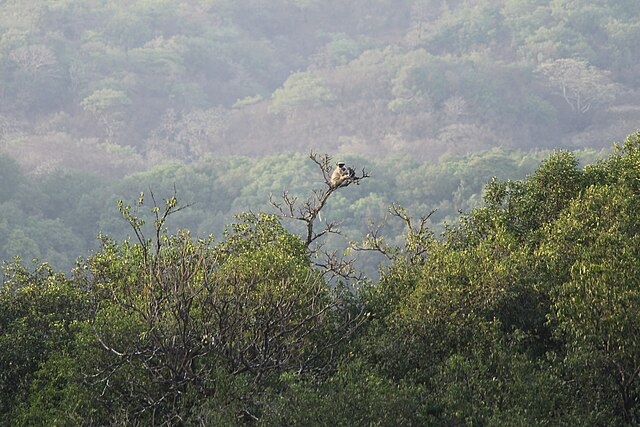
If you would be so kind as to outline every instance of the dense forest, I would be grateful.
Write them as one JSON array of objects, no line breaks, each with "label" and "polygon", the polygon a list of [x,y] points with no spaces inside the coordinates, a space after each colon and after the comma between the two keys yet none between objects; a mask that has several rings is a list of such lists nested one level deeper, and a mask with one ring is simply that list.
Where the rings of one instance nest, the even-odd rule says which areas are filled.
[{"label": "dense forest", "polygon": [[366,220],[381,221],[392,203],[399,203],[417,215],[437,209],[430,222],[437,232],[480,202],[482,188],[493,177],[519,179],[532,172],[551,149],[566,148],[588,163],[604,155],[614,142],[635,131],[640,115],[638,100],[640,9],[636,1],[488,0],[366,0],[358,1],[270,0],[155,0],[125,1],[80,0],[53,1],[5,0],[0,15],[0,187],[0,259],[46,260],[58,269],[69,270],[78,256],[98,247],[95,236],[102,232],[120,238],[128,231],[118,220],[116,200],[133,200],[141,191],[166,196],[175,188],[185,202],[193,205],[174,226],[189,229],[197,236],[220,235],[237,212],[268,209],[268,194],[310,191],[308,152],[315,150],[371,168],[372,180],[347,198],[338,195],[327,209],[343,222],[344,238],[330,242],[336,249],[367,234]]},{"label": "dense forest", "polygon": [[[379,252],[389,259],[375,282],[367,280],[328,282],[327,269],[319,268],[306,240],[285,230],[276,214],[241,213],[220,239],[194,237],[187,231],[168,232],[168,222],[187,211],[176,197],[141,199],[131,205],[120,202],[120,211],[136,238],[121,241],[102,235],[100,249],[79,263],[71,275],[57,272],[45,263],[29,269],[18,261],[5,265],[0,301],[0,418],[9,425],[633,425],[640,423],[640,285],[640,186],[640,134],[635,134],[607,158],[582,168],[569,151],[553,152],[533,173],[521,180],[493,180],[485,189],[483,203],[436,237],[426,225],[427,216],[413,217],[396,205],[393,216],[405,223],[405,241],[394,246],[378,228],[356,247]],[[342,196],[358,186],[326,189],[324,196]],[[148,209],[153,220],[145,222],[140,213]]]},{"label": "dense forest", "polygon": [[[640,425],[640,217],[640,96],[640,3],[635,0],[76,0],[3,0],[0,11],[0,426],[47,425],[560,425]],[[345,161],[358,174],[350,186],[334,187],[328,179],[337,160]]]},{"label": "dense forest", "polygon": [[445,153],[464,154],[497,146],[512,149],[609,147],[609,140],[620,140],[635,131],[640,112],[637,93],[640,86],[640,6],[636,0],[579,1],[571,0],[184,0],[103,1],[99,0],[4,0],[0,22],[0,150],[17,158],[22,166],[36,173],[70,169],[116,177],[173,160],[192,162],[208,157],[235,155],[260,156],[292,151],[306,153],[311,149],[377,157],[400,154],[433,161]]}]

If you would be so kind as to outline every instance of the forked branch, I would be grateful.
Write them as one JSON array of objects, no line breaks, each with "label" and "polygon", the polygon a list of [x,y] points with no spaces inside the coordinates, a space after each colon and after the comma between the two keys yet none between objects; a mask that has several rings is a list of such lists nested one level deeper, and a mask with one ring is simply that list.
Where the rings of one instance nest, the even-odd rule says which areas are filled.
[{"label": "forked branch", "polygon": [[313,195],[300,203],[298,197],[292,196],[285,190],[281,197],[282,201],[276,201],[271,193],[269,199],[270,203],[283,217],[300,221],[305,223],[306,229],[305,243],[308,247],[318,238],[328,233],[338,233],[337,229],[338,223],[327,223],[323,229],[319,233],[314,230],[315,221],[331,195],[339,189],[353,183],[359,185],[360,181],[370,177],[366,170],[363,168],[360,176],[355,176],[351,177],[346,185],[344,184],[339,187],[332,186],[331,182],[332,158],[326,154],[321,155],[312,151],[308,157],[319,167],[323,177],[324,185],[323,189],[316,189],[312,190]]},{"label": "forked branch", "polygon": [[[303,222],[305,229],[304,241],[311,254],[318,255],[319,246],[312,247],[312,243],[317,243],[318,239],[328,234],[340,234],[339,227],[340,222],[324,222],[321,230],[315,230],[315,221],[320,217],[320,213],[333,193],[351,184],[359,185],[360,181],[370,177],[369,173],[363,167],[360,175],[352,173],[346,178],[341,180],[340,186],[332,182],[332,172],[334,168],[331,157],[326,154],[321,154],[311,151],[309,157],[319,168],[323,178],[323,187],[319,189],[313,189],[311,196],[301,201],[298,197],[292,196],[285,190],[278,201],[271,193],[269,196],[269,202],[283,217]],[[335,271],[335,258],[326,255],[327,262],[319,265],[324,268],[329,267]]]},{"label": "forked branch", "polygon": [[[433,235],[428,226],[430,217],[437,211],[432,209],[428,214],[420,216],[417,221],[408,214],[407,209],[395,203],[389,207],[387,216],[383,222],[379,224],[369,223],[369,232],[362,243],[351,242],[351,249],[357,251],[372,251],[380,253],[392,262],[400,257],[405,257],[412,263],[420,262],[424,260],[430,243],[432,241]],[[385,240],[382,231],[389,217],[394,217],[400,219],[404,224],[405,232],[404,234],[405,242],[403,247],[389,245]]]}]

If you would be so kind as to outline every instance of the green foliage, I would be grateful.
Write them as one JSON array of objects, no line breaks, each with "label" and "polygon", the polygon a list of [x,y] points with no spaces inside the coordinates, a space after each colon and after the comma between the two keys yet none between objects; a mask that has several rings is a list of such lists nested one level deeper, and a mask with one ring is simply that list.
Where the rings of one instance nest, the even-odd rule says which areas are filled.
[{"label": "green foliage", "polygon": [[308,107],[318,107],[334,101],[335,97],[327,87],[323,84],[322,79],[314,76],[309,73],[298,73],[290,75],[284,83],[282,88],[273,92],[273,102],[270,110],[276,113],[281,112],[286,112],[301,106]]},{"label": "green foliage", "polygon": [[501,12],[502,5],[496,2],[486,1],[481,1],[474,4],[465,4],[453,10],[445,12],[437,21],[436,28],[425,39],[424,43],[439,52],[457,53],[467,51],[482,46],[493,46],[499,43],[508,32],[504,25],[504,17]]},{"label": "green foliage", "polygon": [[28,270],[17,260],[10,264],[5,264],[3,270],[3,282],[0,291],[0,376],[0,413],[4,419],[16,414],[16,408],[28,404],[29,396],[32,391],[32,383],[38,378],[41,368],[58,354],[64,354],[71,348],[82,321],[89,317],[90,309],[89,296],[80,288],[63,274],[54,272],[48,264],[41,264],[32,271]]},{"label": "green foliage", "polygon": [[[214,156],[306,152],[310,146],[322,146],[325,152],[344,150],[363,155],[403,154],[431,160],[445,153],[467,153],[495,146],[530,148],[604,146],[596,127],[612,129],[621,137],[638,115],[633,93],[639,88],[638,8],[633,1],[578,2],[542,0],[458,1],[421,0],[333,1],[247,0],[242,2],[193,0],[185,4],[168,1],[111,2],[8,1],[0,23],[0,91],[5,102],[0,107],[0,149],[27,164],[28,171],[60,167],[90,171],[100,168],[102,174],[114,176],[174,160],[192,162]],[[96,149],[100,142],[125,147],[136,155],[124,159],[121,151]],[[189,138],[175,130],[177,123],[194,131]],[[63,150],[53,144],[63,138]],[[79,151],[92,161],[79,160]],[[285,117],[274,117],[272,112],[285,113]]]},{"label": "green foliage", "polygon": [[[13,383],[20,393],[3,408],[3,414],[15,411],[20,422],[36,424],[99,422],[104,423],[171,423],[190,420],[226,421],[259,416],[263,406],[261,395],[267,387],[277,385],[284,371],[313,376],[332,367],[334,349],[350,335],[352,319],[342,317],[347,300],[326,286],[320,274],[311,269],[306,247],[300,238],[287,232],[272,214],[242,214],[225,235],[225,240],[217,244],[211,239],[193,239],[187,231],[168,234],[165,220],[180,209],[175,197],[168,198],[162,207],[155,205],[150,209],[152,222],[137,216],[144,208],[144,194],[133,207],[120,202],[120,210],[136,236],[137,243],[115,241],[102,236],[102,249],[88,259],[72,280],[63,282],[91,303],[91,315],[80,317],[78,313],[56,306],[55,319],[46,321],[68,331],[68,335],[54,334],[44,327],[34,329],[53,340],[49,347],[35,346],[32,364],[14,360],[25,350],[21,342],[15,354],[7,352],[7,366],[3,367],[6,394]],[[27,273],[19,269],[7,282],[5,313],[8,325],[16,316],[9,309],[14,283]],[[9,328],[5,338],[7,348],[20,334]],[[38,306],[33,309],[40,317],[53,309]],[[30,279],[38,287],[45,278],[38,276]],[[15,381],[20,372],[12,373],[18,366],[22,369],[21,382]],[[28,323],[25,331],[35,326]]]},{"label": "green foliage", "polygon": [[497,222],[521,238],[535,238],[541,226],[554,220],[567,205],[588,183],[583,172],[578,169],[578,162],[572,154],[565,151],[553,153],[535,172],[529,179],[520,181],[511,181],[501,182],[494,180],[486,188],[485,201],[487,206],[476,211],[472,214],[476,226],[480,228],[472,231],[484,236],[487,231],[484,227],[494,227]]},{"label": "green foliage", "polygon": [[425,400],[428,394],[423,387],[405,383],[397,383],[370,370],[369,366],[361,360],[355,359],[340,366],[337,373],[322,383],[301,382],[295,375],[287,375],[284,379],[285,389],[272,397],[269,410],[259,422],[263,425],[310,425],[314,424],[344,426],[385,425],[412,425],[430,423],[434,421],[430,413],[434,409]]},{"label": "green foliage", "polygon": [[[564,151],[554,152],[534,171],[522,179],[494,179],[485,189],[484,204],[472,209],[438,236],[428,228],[430,217],[415,218],[395,203],[386,224],[397,236],[386,237],[384,226],[371,232],[367,249],[385,253],[390,259],[377,280],[330,285],[314,267],[303,238],[287,231],[274,214],[241,213],[219,241],[169,229],[169,219],[184,209],[174,195],[161,202],[152,194],[141,194],[134,205],[118,204],[134,238],[120,241],[101,236],[101,247],[68,277],[43,264],[30,271],[17,261],[6,265],[0,296],[0,415],[10,425],[212,424],[461,425],[633,425],[638,423],[640,296],[639,286],[640,135],[632,135],[609,158],[581,168],[575,155]],[[487,170],[502,174],[531,169],[535,156],[518,162],[505,151],[496,151],[430,166],[407,160],[390,160],[408,175],[392,176],[402,185],[413,170],[422,172],[424,188],[404,192],[427,202],[445,197],[429,177],[447,176],[443,185],[465,198]],[[134,177],[166,184],[175,178],[203,183],[211,176],[227,180],[214,163],[189,169],[176,164]],[[297,159],[273,158],[254,167],[246,158],[229,161],[227,170],[255,169],[240,176],[265,177],[249,193],[265,188],[290,159],[293,169],[300,170]],[[365,212],[368,201],[379,206],[385,197],[356,188],[336,194],[332,214],[346,213],[350,202]],[[9,218],[0,223],[0,236],[6,235],[11,223],[26,211],[16,200],[3,203]],[[131,181],[120,187],[131,191]]]},{"label": "green foliage", "polygon": [[[269,211],[268,194],[276,197],[286,190],[293,194],[308,194],[308,188],[319,183],[306,156],[297,154],[272,156],[259,160],[241,157],[218,158],[191,165],[171,163],[116,180],[106,181],[94,175],[58,172],[36,177],[24,175],[14,165],[12,177],[7,176],[7,182],[15,185],[2,204],[3,217],[0,221],[0,259],[10,259],[15,256],[30,260],[36,258],[47,260],[54,268],[69,271],[78,256],[99,247],[95,236],[102,232],[118,240],[125,239],[132,232],[117,217],[117,199],[132,200],[142,191],[152,190],[159,194],[168,194],[176,190],[189,207],[173,218],[169,225],[172,233],[180,229],[189,229],[195,237],[222,236],[226,225],[232,221],[234,211]],[[501,178],[520,177],[532,172],[546,153],[542,152],[526,154],[499,149],[463,157],[449,157],[437,163],[416,161],[403,157],[376,159],[350,155],[342,157],[350,163],[361,165],[373,171],[369,186],[350,186],[348,194],[336,194],[322,212],[322,219],[342,221],[343,236],[330,236],[326,245],[342,252],[349,241],[360,241],[369,233],[368,222],[377,223],[384,220],[388,205],[395,203],[418,215],[438,209],[429,219],[429,225],[436,234],[443,230],[445,222],[457,222],[458,211],[468,211],[480,204],[482,188],[494,174]],[[389,243],[402,245],[403,221],[387,221],[383,231]],[[372,275],[376,275],[378,259],[369,259],[362,268]],[[295,224],[284,222],[289,231],[299,233],[303,231]],[[140,212],[141,217],[149,221],[148,213]]]},{"label": "green foliage", "polygon": [[522,346],[526,344],[526,338],[518,333],[507,336],[503,333],[499,322],[492,322],[480,326],[480,330],[469,350],[452,354],[439,366],[433,380],[436,405],[440,410],[439,418],[446,424],[533,425],[546,425],[550,423],[558,425],[570,425],[579,418],[571,410],[571,395],[563,380],[554,369],[553,364],[543,358],[533,359],[522,353]]},{"label": "green foliage", "polygon": [[111,111],[116,111],[122,107],[130,104],[130,100],[124,92],[111,89],[100,89],[88,96],[81,102],[81,106],[88,111],[95,114],[102,114]]},{"label": "green foliage", "polygon": [[485,197],[487,205],[473,211],[440,242],[432,242],[425,265],[412,266],[396,262],[378,285],[361,293],[372,313],[372,319],[356,344],[358,352],[377,373],[398,383],[406,381],[426,387],[438,420],[445,424],[537,425],[551,423],[558,425],[605,423],[622,426],[637,422],[638,375],[636,371],[639,345],[636,339],[638,294],[637,271],[637,170],[638,136],[627,139],[624,148],[604,162],[579,170],[576,159],[568,153],[553,153],[534,174],[521,181],[494,181],[488,186]]},{"label": "green foliage", "polygon": [[602,408],[620,414],[624,423],[638,423],[637,395],[639,389],[637,367],[640,347],[635,332],[639,320],[635,314],[640,303],[638,291],[637,250],[638,199],[634,188],[634,180],[627,181],[628,174],[637,175],[637,162],[638,139],[636,134],[625,142],[625,156],[613,155],[603,168],[608,167],[615,177],[612,183],[605,179],[587,189],[572,201],[562,216],[546,232],[547,237],[538,254],[545,262],[551,284],[552,320],[556,326],[557,338],[567,344],[567,365],[571,367],[582,393]]}]

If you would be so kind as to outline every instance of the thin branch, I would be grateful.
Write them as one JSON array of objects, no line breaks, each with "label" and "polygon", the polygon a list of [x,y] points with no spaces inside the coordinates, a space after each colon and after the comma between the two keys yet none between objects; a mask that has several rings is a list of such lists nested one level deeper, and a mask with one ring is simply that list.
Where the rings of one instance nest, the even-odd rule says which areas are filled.
[{"label": "thin branch", "polygon": [[[428,214],[422,215],[418,220],[417,226],[412,218],[405,208],[395,203],[388,208],[388,215],[383,222],[377,225],[369,224],[369,232],[364,242],[361,243],[351,242],[350,247],[355,251],[370,251],[377,252],[381,254],[391,261],[398,259],[401,256],[407,257],[413,263],[424,259],[424,256],[427,252],[428,243],[432,236],[428,226],[429,219],[437,211],[433,209]],[[405,239],[404,247],[391,246],[386,244],[382,231],[389,216],[399,218],[404,224],[406,231],[404,235]]]}]

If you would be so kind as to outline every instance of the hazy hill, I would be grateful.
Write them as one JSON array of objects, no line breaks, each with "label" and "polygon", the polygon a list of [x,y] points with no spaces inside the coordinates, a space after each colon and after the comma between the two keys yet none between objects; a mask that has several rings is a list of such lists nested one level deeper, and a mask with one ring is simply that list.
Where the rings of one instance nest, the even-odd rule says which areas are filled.
[{"label": "hazy hill", "polygon": [[525,149],[537,147],[601,147],[635,130],[640,113],[636,95],[640,77],[640,7],[636,1],[490,0],[447,1],[435,0],[302,1],[294,0],[218,0],[62,1],[10,0],[3,2],[0,23],[0,150],[16,158],[28,171],[43,173],[61,168],[118,176],[171,160],[195,161],[207,156],[247,155],[251,156],[314,149],[378,156],[399,153],[432,160],[445,153],[462,154],[498,146]]}]

